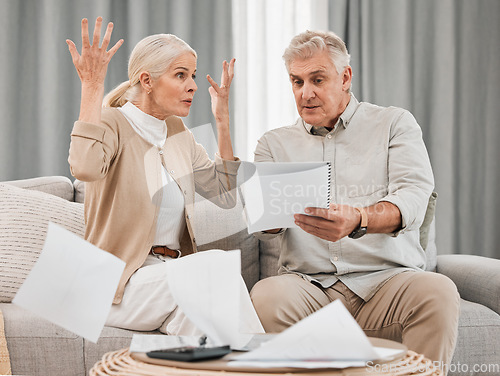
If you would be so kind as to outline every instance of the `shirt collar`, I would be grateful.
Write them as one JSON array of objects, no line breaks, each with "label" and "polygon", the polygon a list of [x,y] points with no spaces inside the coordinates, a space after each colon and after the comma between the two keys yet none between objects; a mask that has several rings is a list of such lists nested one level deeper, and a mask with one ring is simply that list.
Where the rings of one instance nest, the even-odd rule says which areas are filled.
[{"label": "shirt collar", "polygon": [[[343,113],[341,114],[337,123],[334,128],[335,129],[340,123],[346,129],[352,118],[357,110],[359,106],[359,102],[351,92],[351,96],[347,106]],[[315,135],[321,136],[325,136],[327,134],[331,132],[324,127],[315,127],[311,125],[306,123],[302,120],[304,126],[308,133]]]},{"label": "shirt collar", "polygon": [[154,145],[162,147],[164,145],[167,135],[167,130],[166,121],[158,119],[144,112],[130,102],[128,102],[119,109],[129,121],[137,133],[148,142]]}]

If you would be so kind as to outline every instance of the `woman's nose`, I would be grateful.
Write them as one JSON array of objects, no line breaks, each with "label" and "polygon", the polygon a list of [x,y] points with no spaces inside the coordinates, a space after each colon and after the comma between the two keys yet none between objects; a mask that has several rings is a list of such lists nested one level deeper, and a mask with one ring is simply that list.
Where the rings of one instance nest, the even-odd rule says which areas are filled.
[{"label": "woman's nose", "polygon": [[194,79],[191,79],[189,84],[188,87],[188,91],[191,92],[196,92],[198,88]]}]

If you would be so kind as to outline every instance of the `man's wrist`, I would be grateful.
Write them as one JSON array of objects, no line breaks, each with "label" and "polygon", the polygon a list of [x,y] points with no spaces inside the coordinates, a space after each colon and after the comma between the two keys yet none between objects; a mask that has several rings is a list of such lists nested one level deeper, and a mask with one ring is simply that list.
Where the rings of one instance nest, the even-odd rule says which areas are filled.
[{"label": "man's wrist", "polygon": [[367,233],[368,220],[368,216],[364,208],[358,207],[353,208],[359,213],[360,217],[360,221],[356,228],[347,236],[354,239],[357,239],[363,236]]}]

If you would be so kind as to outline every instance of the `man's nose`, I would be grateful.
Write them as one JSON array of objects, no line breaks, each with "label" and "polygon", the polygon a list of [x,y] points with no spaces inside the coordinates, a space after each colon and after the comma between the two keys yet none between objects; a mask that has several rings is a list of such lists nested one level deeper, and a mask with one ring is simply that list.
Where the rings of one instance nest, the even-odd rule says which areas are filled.
[{"label": "man's nose", "polygon": [[308,100],[315,97],[315,94],[314,87],[312,84],[305,82],[302,89],[302,98],[306,100]]}]

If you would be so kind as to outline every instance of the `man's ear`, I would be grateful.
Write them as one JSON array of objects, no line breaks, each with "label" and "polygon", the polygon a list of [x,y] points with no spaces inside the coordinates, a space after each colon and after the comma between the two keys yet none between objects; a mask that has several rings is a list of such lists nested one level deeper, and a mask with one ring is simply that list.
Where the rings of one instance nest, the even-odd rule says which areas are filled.
[{"label": "man's ear", "polygon": [[139,77],[140,82],[143,89],[145,91],[148,93],[151,92],[152,88],[152,80],[151,76],[149,72],[142,72]]},{"label": "man's ear", "polygon": [[346,66],[344,69],[342,77],[343,83],[343,89],[344,91],[348,90],[351,86],[352,76],[352,69],[350,66]]}]

